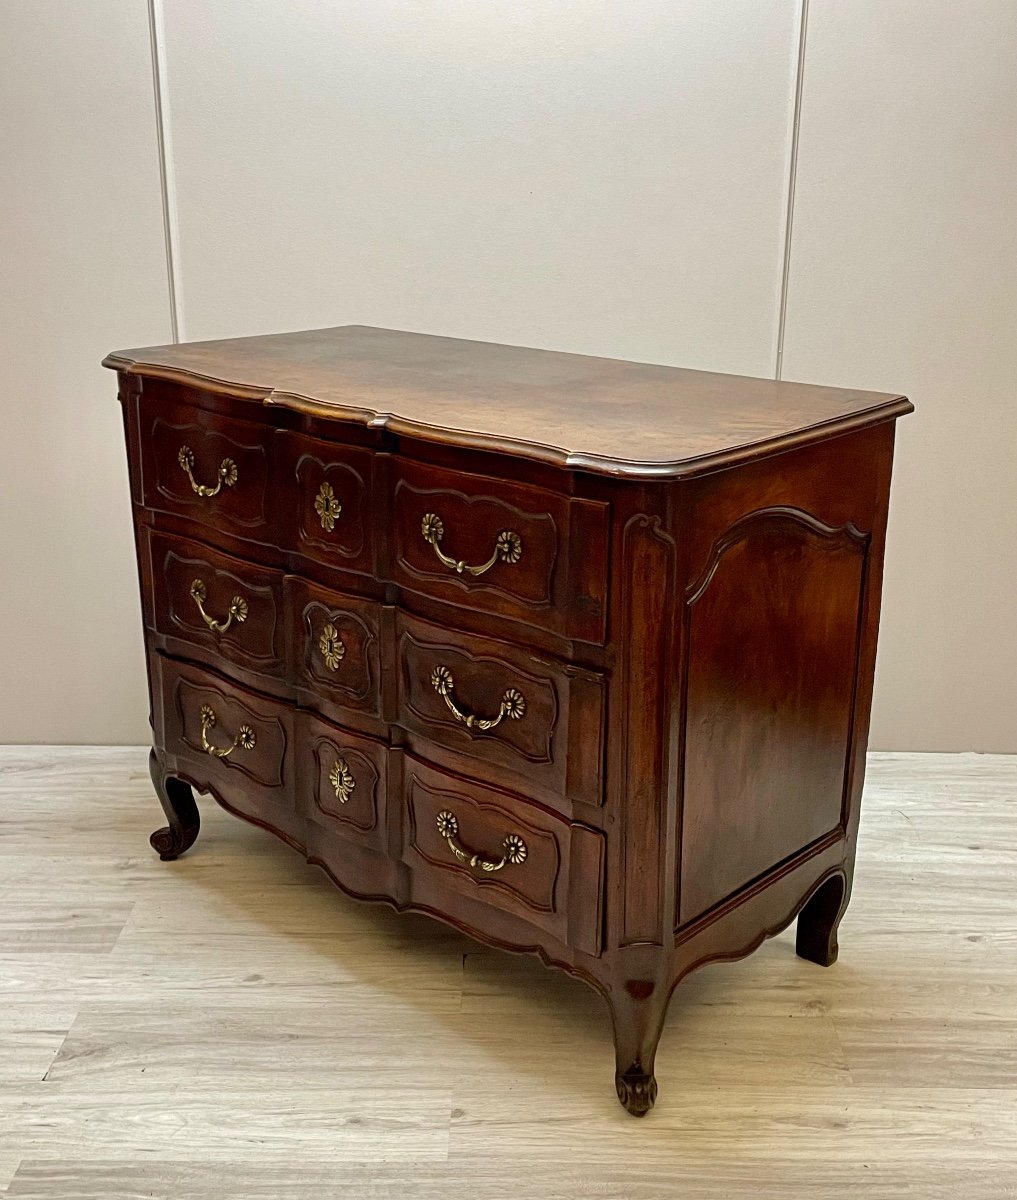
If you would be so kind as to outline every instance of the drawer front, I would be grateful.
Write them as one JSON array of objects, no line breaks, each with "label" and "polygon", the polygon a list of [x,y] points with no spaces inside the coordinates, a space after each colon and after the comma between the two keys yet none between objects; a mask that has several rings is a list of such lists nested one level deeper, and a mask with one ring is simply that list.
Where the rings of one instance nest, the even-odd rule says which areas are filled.
[{"label": "drawer front", "polygon": [[491,909],[507,912],[590,954],[599,954],[603,883],[603,837],[598,831],[570,822],[524,800],[451,777],[407,756],[404,767],[404,798],[405,808],[403,860],[421,880],[414,894],[433,900],[443,892],[460,895]]},{"label": "drawer front", "polygon": [[[399,723],[413,735],[471,760],[463,768],[497,784],[509,770],[518,774],[521,787],[537,785],[588,803],[601,803],[604,724],[604,689],[601,677],[504,643],[439,628],[401,614],[396,621],[396,644]],[[424,744],[419,750],[431,758]]]},{"label": "drawer front", "polygon": [[282,576],[279,572],[239,560],[194,542],[157,533],[148,534],[152,577],[152,620],[158,633],[186,643],[211,659],[222,659],[262,675],[282,678],[285,673],[285,626],[282,599]]},{"label": "drawer front", "polygon": [[296,492],[293,504],[287,504],[286,523],[282,536],[284,544],[311,559],[347,570],[373,573],[373,549],[370,526],[371,454],[365,450],[337,445],[292,434],[285,434],[286,475]]},{"label": "drawer front", "polygon": [[387,843],[386,799],[387,775],[387,749],[383,744],[330,724],[308,714],[299,714],[298,774],[300,779],[298,804],[304,817],[332,833],[384,853]]},{"label": "drawer front", "polygon": [[400,585],[460,606],[498,614],[590,642],[603,642],[606,616],[607,506],[585,500],[572,500],[545,490],[401,461],[394,470],[391,567]]},{"label": "drawer front", "polygon": [[379,721],[381,717],[381,695],[380,610],[377,604],[326,589],[296,577],[286,577],[285,586],[290,619],[291,657],[291,681],[300,703],[320,710],[346,725],[356,714]]},{"label": "drawer front", "polygon": [[144,502],[147,507],[193,520],[247,539],[262,542],[273,542],[273,519],[266,503],[273,429],[220,416],[192,407],[145,400],[143,396],[138,407]]},{"label": "drawer front", "polygon": [[272,794],[273,803],[289,806],[293,712],[291,706],[257,695],[201,669],[164,658],[156,657],[160,688],[157,714],[162,743],[167,753],[193,764],[190,773],[200,785],[205,782],[229,798],[231,791]]}]

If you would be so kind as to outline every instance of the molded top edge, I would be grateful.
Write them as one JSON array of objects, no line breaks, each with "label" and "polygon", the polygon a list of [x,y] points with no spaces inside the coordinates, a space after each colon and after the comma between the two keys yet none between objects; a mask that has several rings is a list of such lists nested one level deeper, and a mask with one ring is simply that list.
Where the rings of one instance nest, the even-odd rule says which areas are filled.
[{"label": "molded top edge", "polygon": [[906,415],[914,408],[904,396],[753,378],[359,326],[346,326],[323,330],[126,350],[108,355],[102,364],[118,371],[177,382],[326,419],[357,423],[432,442],[530,458],[547,464],[609,476],[648,480],[689,477]]}]

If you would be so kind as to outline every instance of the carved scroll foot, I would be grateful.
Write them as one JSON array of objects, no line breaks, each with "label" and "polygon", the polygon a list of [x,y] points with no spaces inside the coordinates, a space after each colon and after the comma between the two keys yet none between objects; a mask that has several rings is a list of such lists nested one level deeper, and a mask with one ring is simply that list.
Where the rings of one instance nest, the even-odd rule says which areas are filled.
[{"label": "carved scroll foot", "polygon": [[827,879],[809,900],[798,916],[796,936],[796,952],[798,956],[824,967],[831,966],[838,958],[838,927],[846,908],[848,895],[845,878],[838,874]]},{"label": "carved scroll foot", "polygon": [[630,1070],[616,1075],[616,1090],[619,1101],[630,1114],[637,1117],[645,1116],[655,1104],[658,1090],[657,1082],[654,1074],[640,1073],[639,1064],[635,1064]]},{"label": "carved scroll foot", "polygon": [[643,1117],[655,1105],[658,1089],[654,1073],[654,1058],[661,1033],[669,996],[669,989],[662,979],[645,978],[626,980],[609,1000],[613,1024],[616,1058],[615,1091],[620,1103],[632,1116]]},{"label": "carved scroll foot", "polygon": [[150,838],[150,843],[163,861],[173,861],[189,849],[197,838],[200,826],[199,814],[190,786],[164,771],[154,749],[149,758],[150,772],[155,789],[169,824],[153,833]]}]

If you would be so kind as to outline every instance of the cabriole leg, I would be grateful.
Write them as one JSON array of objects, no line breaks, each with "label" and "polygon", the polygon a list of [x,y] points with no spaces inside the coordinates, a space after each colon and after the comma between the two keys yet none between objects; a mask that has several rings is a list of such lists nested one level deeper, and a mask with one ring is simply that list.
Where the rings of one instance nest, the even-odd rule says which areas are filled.
[{"label": "cabriole leg", "polygon": [[797,921],[796,952],[802,958],[822,966],[830,966],[836,961],[838,954],[837,930],[847,904],[847,889],[845,877],[839,873],[825,881],[809,900],[799,914]]},{"label": "cabriole leg", "polygon": [[654,1074],[654,1061],[669,998],[666,987],[663,983],[646,980],[630,980],[620,987],[618,993],[609,1000],[613,1025],[616,1056],[616,1091],[620,1103],[632,1116],[643,1117],[654,1105],[657,1095],[657,1084]]},{"label": "cabriole leg", "polygon": [[200,826],[199,814],[190,786],[164,771],[154,749],[150,753],[149,764],[152,781],[169,824],[153,833],[150,838],[150,843],[163,861],[173,861],[192,846],[198,834]]}]

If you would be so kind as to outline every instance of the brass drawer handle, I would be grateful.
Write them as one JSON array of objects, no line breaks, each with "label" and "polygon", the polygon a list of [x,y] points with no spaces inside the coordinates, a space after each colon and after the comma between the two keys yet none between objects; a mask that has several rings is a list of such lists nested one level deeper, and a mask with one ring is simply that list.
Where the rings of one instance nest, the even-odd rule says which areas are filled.
[{"label": "brass drawer handle", "polygon": [[327,668],[332,671],[337,670],[346,653],[346,648],[339,635],[337,628],[331,623],[326,623],[323,627],[318,643],[318,647]]},{"label": "brass drawer handle", "polygon": [[193,491],[198,495],[204,497],[211,497],[217,495],[223,486],[230,488],[236,484],[238,476],[237,465],[232,458],[227,457],[222,460],[218,470],[218,481],[214,487],[200,484],[194,479],[193,468],[195,460],[193,452],[189,446],[183,445],[178,452],[178,461],[181,467],[186,473]]},{"label": "brass drawer handle", "polygon": [[344,758],[338,757],[330,773],[329,778],[339,803],[345,804],[349,801],[356,785],[354,778],[347,762]]},{"label": "brass drawer handle", "polygon": [[330,533],[335,529],[336,519],[342,511],[342,506],[336,497],[332,486],[327,482],[323,482],[314,500],[314,508],[319,518],[322,529]]},{"label": "brass drawer handle", "polygon": [[481,718],[466,712],[459,708],[453,695],[454,678],[449,668],[439,664],[431,673],[430,681],[432,686],[444,700],[446,705],[457,721],[463,723],[468,729],[486,731],[496,727],[503,719],[520,720],[526,713],[526,700],[522,693],[514,688],[506,689],[502,696],[497,716],[490,718]]},{"label": "brass drawer handle", "polygon": [[246,621],[248,614],[248,606],[246,601],[243,597],[238,595],[233,597],[230,603],[227,619],[223,622],[218,621],[209,615],[204,608],[204,603],[207,597],[207,589],[202,579],[194,579],[190,586],[190,594],[208,628],[216,633],[223,633],[228,630],[234,619],[240,624]]},{"label": "brass drawer handle", "polygon": [[244,750],[251,750],[256,745],[256,738],[254,730],[248,725],[244,724],[240,726],[237,734],[230,746],[226,748],[219,748],[212,745],[208,740],[208,730],[216,725],[217,718],[210,705],[202,705],[200,712],[201,728],[201,744],[204,751],[216,758],[226,758],[238,747]]},{"label": "brass drawer handle", "polygon": [[456,841],[459,830],[458,820],[451,811],[443,810],[437,814],[436,823],[439,832],[457,858],[470,866],[490,873],[498,871],[510,864],[521,864],[527,859],[527,846],[519,835],[510,832],[502,841],[503,855],[500,860],[494,860],[477,853],[472,853],[458,845]]},{"label": "brass drawer handle", "polygon": [[488,562],[478,566],[469,565],[443,553],[439,545],[444,533],[444,527],[441,519],[436,513],[427,513],[423,518],[421,527],[424,540],[432,546],[437,557],[445,566],[453,569],[459,574],[467,573],[473,576],[479,576],[485,573],[500,560],[510,564],[518,562],[522,554],[522,541],[518,533],[508,530],[501,531],[497,536],[494,550]]}]

